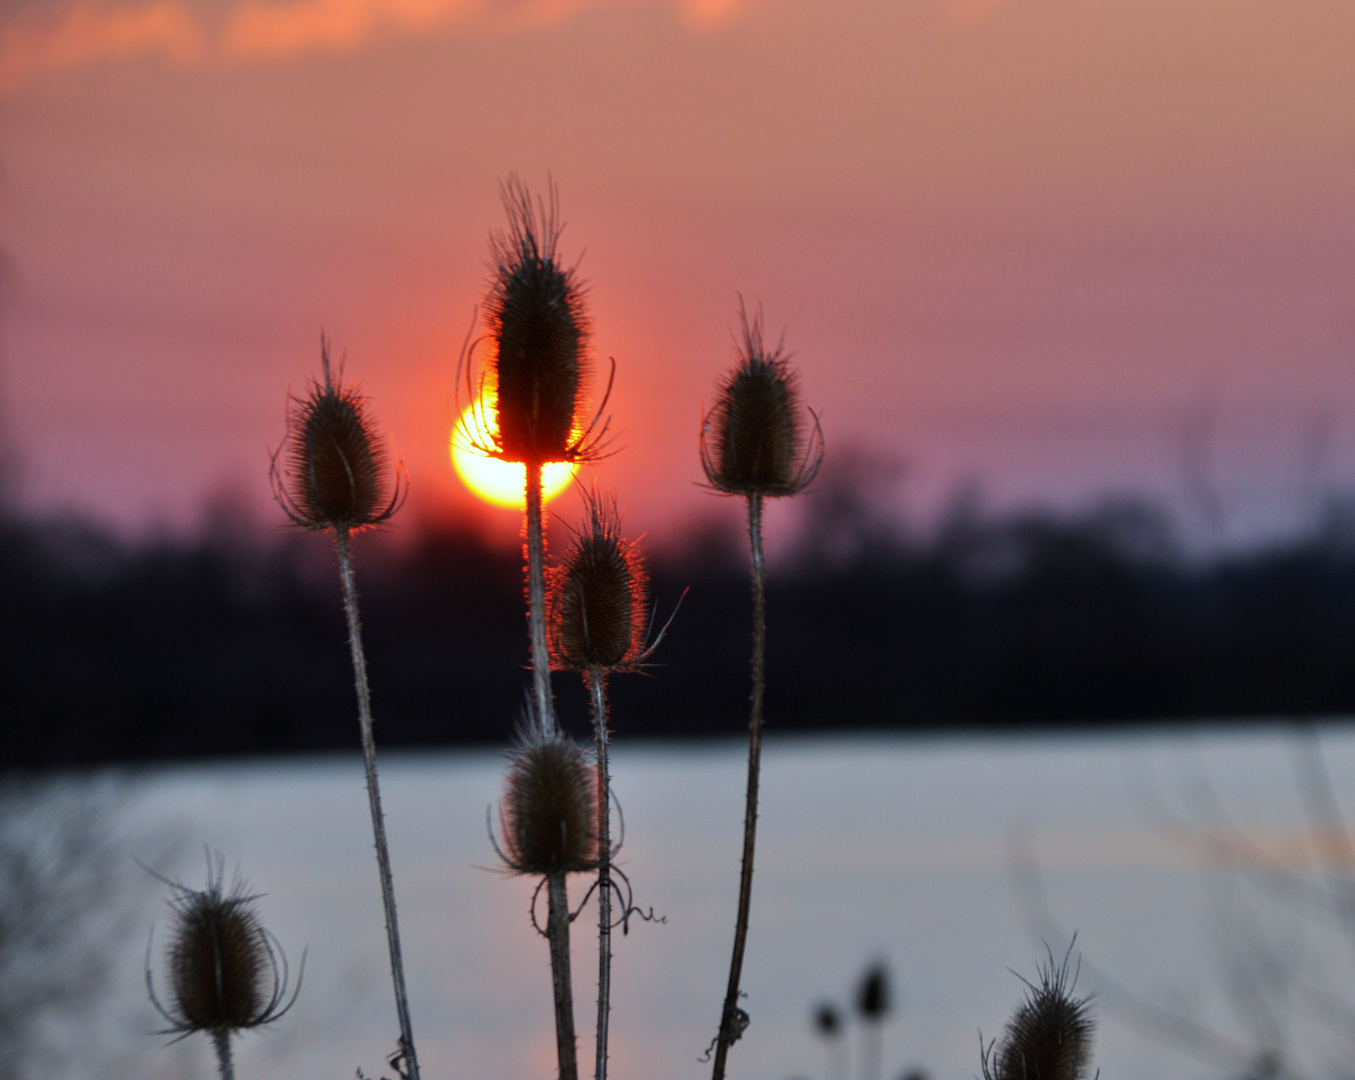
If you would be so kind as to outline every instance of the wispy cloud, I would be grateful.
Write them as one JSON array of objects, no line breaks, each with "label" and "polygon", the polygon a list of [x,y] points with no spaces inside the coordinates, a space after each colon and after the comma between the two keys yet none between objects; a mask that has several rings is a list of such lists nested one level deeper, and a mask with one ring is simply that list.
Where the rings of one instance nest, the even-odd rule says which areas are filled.
[{"label": "wispy cloud", "polygon": [[758,0],[438,0],[231,0],[223,16],[212,21],[213,28],[183,0],[73,0],[53,14],[33,14],[0,25],[0,93],[13,93],[38,75],[94,64],[157,57],[179,65],[296,58],[310,53],[358,50],[382,38],[438,32],[473,24],[528,29],[553,24],[589,9],[651,6],[676,8],[687,24],[701,29],[729,22]]}]

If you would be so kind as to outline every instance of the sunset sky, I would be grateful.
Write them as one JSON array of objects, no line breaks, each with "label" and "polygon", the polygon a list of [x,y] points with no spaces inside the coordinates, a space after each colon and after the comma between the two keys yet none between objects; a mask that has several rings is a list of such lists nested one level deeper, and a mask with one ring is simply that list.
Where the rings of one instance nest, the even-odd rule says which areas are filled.
[{"label": "sunset sky", "polygon": [[1322,492],[1355,488],[1355,4],[1333,0],[7,0],[0,12],[0,416],[27,506],[88,511],[127,530],[193,526],[207,497],[235,491],[268,520],[266,455],[282,436],[286,394],[317,373],[322,327],[410,465],[413,514],[483,514],[512,534],[513,512],[472,505],[446,454],[456,359],[487,277],[488,233],[503,222],[498,183],[514,172],[539,191],[554,177],[567,226],[562,247],[589,283],[598,359],[618,364],[611,410],[623,450],[593,473],[617,490],[631,527],[659,538],[723,507],[696,485],[699,410],[730,360],[738,293],[762,304],[773,336],[783,331],[833,454],[850,447],[906,465],[893,512],[932,513],[960,483],[977,481],[990,504],[1080,505],[1106,491],[1141,490],[1185,507],[1184,445],[1212,460],[1228,539],[1242,540],[1309,521]]}]

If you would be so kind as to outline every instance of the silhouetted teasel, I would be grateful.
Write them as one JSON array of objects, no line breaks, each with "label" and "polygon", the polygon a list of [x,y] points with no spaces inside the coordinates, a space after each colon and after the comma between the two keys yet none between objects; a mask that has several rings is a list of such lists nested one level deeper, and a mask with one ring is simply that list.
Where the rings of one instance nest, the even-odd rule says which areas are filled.
[{"label": "silhouetted teasel", "polygon": [[[314,383],[305,397],[293,399],[288,416],[288,432],[283,445],[271,456],[270,477],[276,499],[294,524],[312,530],[358,531],[387,521],[398,509],[408,491],[402,464],[392,465],[389,453],[377,438],[364,397],[355,385],[334,380],[327,344],[322,335],[321,350],[323,381]],[[286,449],[286,468],[281,467],[278,459]]]},{"label": "silhouetted teasel", "polygon": [[646,643],[647,577],[637,544],[622,537],[616,500],[605,498],[594,488],[585,495],[587,518],[575,535],[564,561],[550,571],[547,584],[547,611],[552,659],[555,667],[580,671],[589,691],[595,737],[597,781],[597,858],[599,914],[599,969],[595,1080],[605,1080],[607,1068],[610,992],[612,898],[614,889],[621,901],[621,925],[626,928],[631,908],[628,888],[623,891],[613,876],[610,831],[610,792],[607,678],[612,671],[638,669],[653,652],[664,632],[652,643]]},{"label": "silhouetted teasel", "polygon": [[717,1034],[713,1042],[713,1080],[724,1079],[729,1048],[740,1038],[751,1020],[741,1005],[741,975],[748,930],[754,864],[765,679],[765,570],[762,535],[763,499],[798,494],[816,477],[823,457],[823,432],[814,412],[802,417],[795,380],[782,345],[769,351],[765,345],[760,312],[750,320],[741,300],[739,311],[741,339],[736,342],[736,365],[720,385],[715,404],[703,418],[698,447],[704,472],[714,491],[747,498],[753,602],[753,643],[751,671],[749,764],[738,906],[730,970]]},{"label": "silhouetted teasel", "polygon": [[834,1039],[842,1033],[842,1022],[841,1015],[837,1007],[830,1003],[823,1003],[814,1011],[814,1027],[818,1034],[827,1039]]},{"label": "silhouetted teasel", "polygon": [[[367,414],[365,399],[355,387],[334,378],[325,338],[321,338],[322,382],[314,383],[306,398],[292,400],[285,443],[272,454],[269,473],[276,500],[293,523],[312,530],[332,529],[334,533],[359,713],[360,735],[383,904],[400,1036],[395,1057],[402,1062],[407,1080],[421,1080],[410,1018],[390,860],[376,766],[371,700],[351,548],[352,533],[384,523],[399,509],[409,488],[403,464],[392,465]],[[288,466],[285,470],[278,464],[285,447]]]},{"label": "silhouetted teasel", "polygon": [[648,579],[637,544],[621,536],[619,514],[614,500],[605,500],[595,489],[585,497],[587,518],[574,537],[566,557],[548,576],[548,619],[551,653],[555,667],[587,672],[591,667],[614,671],[635,666],[650,653],[645,644]]},{"label": "silhouetted teasel", "polygon": [[200,890],[160,877],[176,893],[169,902],[172,924],[171,939],[167,952],[167,975],[171,994],[169,1006],[163,1005],[155,990],[148,949],[145,978],[152,1004],[170,1025],[163,1033],[183,1038],[199,1031],[213,1038],[221,1080],[234,1080],[230,1040],[236,1033],[265,1025],[279,1019],[292,1007],[300,990],[304,966],[289,997],[290,974],[286,957],[273,935],[263,927],[256,910],[257,894],[249,894],[238,880],[228,893],[224,888],[223,862],[218,857],[215,869],[209,856],[206,889]]},{"label": "silhouetted teasel", "polygon": [[822,430],[816,415],[807,409],[809,424],[802,412],[795,377],[781,344],[769,351],[765,345],[760,313],[750,320],[741,303],[739,313],[742,342],[738,343],[736,365],[719,387],[714,407],[704,416],[701,437],[701,459],[707,479],[715,489],[732,495],[780,497],[797,494],[815,479],[822,460]]},{"label": "silhouetted teasel", "polygon": [[521,181],[511,176],[501,189],[509,227],[491,235],[492,274],[484,309],[490,349],[477,384],[472,357],[479,339],[464,350],[459,372],[475,409],[454,435],[463,445],[491,457],[524,464],[528,599],[536,713],[547,730],[555,727],[546,630],[544,569],[545,543],[540,473],[544,463],[593,461],[606,450],[609,420],[604,414],[611,387],[611,377],[591,420],[585,419],[587,390],[590,379],[589,319],[577,271],[560,263],[558,244],[561,232],[556,188],[551,184],[548,200],[533,197]]},{"label": "silhouetted teasel", "polygon": [[[577,1053],[573,1008],[569,932],[571,920],[565,876],[572,872],[584,872],[596,868],[598,858],[596,772],[577,743],[559,731],[545,731],[530,713],[530,705],[516,744],[509,752],[509,763],[500,804],[501,844],[490,835],[498,853],[512,873],[542,876],[531,906],[533,926],[549,940],[551,958],[560,1080],[578,1080]],[[548,923],[544,931],[536,921],[536,898],[544,886],[548,896]]]},{"label": "silhouetted teasel", "polygon": [[1089,1080],[1095,1022],[1092,1010],[1092,995],[1075,996],[1077,969],[1070,969],[1071,943],[1061,962],[1055,961],[1053,954],[1047,950],[1047,962],[1038,967],[1038,983],[1025,981],[1026,992],[1007,1025],[1002,1038],[980,1046],[983,1080]]}]

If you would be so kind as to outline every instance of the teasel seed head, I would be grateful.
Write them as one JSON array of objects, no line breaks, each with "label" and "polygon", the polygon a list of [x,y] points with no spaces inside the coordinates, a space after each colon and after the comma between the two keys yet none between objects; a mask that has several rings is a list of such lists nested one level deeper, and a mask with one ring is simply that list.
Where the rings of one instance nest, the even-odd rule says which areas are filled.
[{"label": "teasel seed head", "polygon": [[1071,944],[1061,963],[1056,962],[1051,951],[1046,964],[1038,968],[1038,984],[1027,982],[1025,998],[1017,1007],[999,1043],[991,1042],[983,1048],[982,1065],[984,1080],[1085,1080],[1089,1076],[1095,1023],[1091,995],[1080,997],[1074,995],[1077,972],[1068,967],[1073,948]]},{"label": "teasel seed head", "polygon": [[814,1023],[817,1032],[826,1039],[833,1039],[840,1035],[842,1030],[841,1014],[835,1005],[831,1003],[823,1003],[815,1010]]},{"label": "teasel seed head", "polygon": [[584,303],[584,290],[573,268],[560,264],[557,247],[562,228],[558,218],[557,194],[552,184],[548,201],[534,199],[518,179],[511,176],[501,191],[509,222],[507,230],[491,236],[492,277],[485,310],[493,350],[489,364],[496,398],[497,432],[494,445],[480,448],[506,461],[533,463],[582,460],[596,447],[595,426],[582,423],[582,407],[589,374],[589,322]]},{"label": "teasel seed head", "polygon": [[647,605],[647,578],[637,544],[621,537],[619,515],[614,499],[605,499],[595,489],[586,495],[587,517],[562,564],[551,569],[547,584],[547,615],[552,659],[556,667],[579,670],[594,668],[614,670],[636,666],[645,656],[645,609]]},{"label": "teasel seed head", "polygon": [[517,743],[511,750],[500,808],[502,843],[498,853],[515,873],[545,876],[591,870],[597,866],[596,769],[573,739],[559,732],[545,732],[529,721],[520,731]]},{"label": "teasel seed head", "polygon": [[[313,530],[329,529],[355,531],[382,523],[396,513],[408,490],[407,478],[402,463],[392,467],[389,454],[377,438],[363,396],[355,385],[334,381],[326,341],[321,337],[323,381],[313,383],[306,397],[292,399],[285,442],[273,453],[270,475],[275,497],[294,524]],[[285,448],[288,461],[285,470],[278,461]]]},{"label": "teasel seed head", "polygon": [[167,972],[172,996],[168,1007],[162,1005],[155,991],[148,961],[146,980],[152,1003],[171,1026],[161,1034],[187,1035],[192,1033],[227,1034],[258,1027],[278,1019],[290,1009],[300,989],[301,975],[289,999],[287,992],[290,979],[286,958],[274,937],[261,925],[255,907],[258,896],[248,894],[238,881],[228,893],[223,886],[223,863],[217,858],[215,873],[209,856],[207,888],[199,891],[163,878],[176,892],[169,904],[173,926],[167,957]]},{"label": "teasel seed head", "polygon": [[821,464],[823,448],[822,432],[816,415],[811,410],[809,431],[801,412],[795,378],[781,345],[769,351],[764,342],[760,312],[750,320],[741,302],[739,314],[742,340],[736,344],[737,364],[720,387],[716,403],[703,420],[701,442],[702,464],[710,484],[721,492],[740,495],[791,496],[804,489],[814,478]]}]

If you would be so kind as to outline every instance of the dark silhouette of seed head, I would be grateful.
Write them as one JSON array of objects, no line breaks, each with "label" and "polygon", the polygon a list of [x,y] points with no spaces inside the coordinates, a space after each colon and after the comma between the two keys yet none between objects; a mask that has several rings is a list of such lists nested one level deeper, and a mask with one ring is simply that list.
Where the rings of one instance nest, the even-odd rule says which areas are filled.
[{"label": "dark silhouette of seed head", "polygon": [[832,1039],[837,1037],[842,1030],[841,1015],[836,1007],[830,1003],[824,1003],[817,1008],[814,1015],[814,1022],[817,1032],[825,1038]]},{"label": "dark silhouette of seed head", "polygon": [[580,450],[580,409],[588,375],[588,321],[582,288],[573,269],[561,266],[556,246],[561,233],[555,188],[551,187],[549,203],[534,199],[515,176],[503,186],[503,200],[509,221],[508,229],[491,237],[493,275],[485,310],[494,352],[491,365],[497,402],[497,456],[510,461],[535,463],[575,460]]},{"label": "dark silhouette of seed head", "polygon": [[604,500],[595,489],[586,498],[588,516],[583,528],[577,532],[564,563],[552,569],[548,580],[547,610],[552,658],[558,667],[583,670],[593,667],[614,670],[635,665],[645,653],[644,643],[647,578],[636,544],[620,536],[620,521],[614,500]]},{"label": "dark silhouette of seed head", "polygon": [[1090,1070],[1095,1023],[1091,996],[1074,997],[1077,972],[1069,968],[1072,944],[1061,962],[1055,962],[1052,952],[1047,952],[1047,963],[1038,968],[1038,984],[1027,982],[1024,1000],[1017,1007],[999,1043],[990,1042],[982,1051],[983,1080],[1086,1080]]},{"label": "dark silhouette of seed head", "polygon": [[596,770],[573,740],[558,732],[543,732],[534,724],[525,726],[511,752],[500,808],[502,847],[499,853],[511,870],[521,874],[545,875],[592,870],[597,865],[596,792]]},{"label": "dark silhouette of seed head", "polygon": [[[285,444],[273,453],[270,477],[276,499],[294,523],[309,529],[358,530],[384,522],[398,509],[407,491],[402,464],[392,469],[387,451],[377,439],[366,409],[366,401],[356,386],[334,381],[331,371],[327,342],[321,337],[323,381],[313,383],[306,397],[293,399]],[[285,446],[287,459],[285,471],[278,462]]]},{"label": "dark silhouette of seed head", "polygon": [[822,460],[822,433],[816,416],[810,411],[811,426],[806,434],[794,376],[781,346],[769,351],[764,344],[760,313],[750,320],[741,303],[739,312],[742,340],[736,344],[737,363],[720,388],[716,403],[703,420],[701,447],[702,462],[708,480],[718,491],[740,495],[784,496],[796,494],[813,481]]},{"label": "dark silhouette of seed head", "polygon": [[226,1034],[261,1026],[279,1018],[291,1007],[300,988],[300,977],[289,1001],[287,995],[289,977],[285,958],[272,935],[261,925],[254,906],[258,896],[247,894],[238,881],[228,894],[223,888],[222,862],[218,860],[214,874],[210,858],[207,887],[201,891],[164,879],[177,893],[170,901],[173,929],[167,955],[167,968],[172,997],[169,1007],[162,1006],[155,992],[149,966],[145,975],[153,1004],[171,1026],[163,1034],[186,1035],[195,1032]]},{"label": "dark silhouette of seed head", "polygon": [[856,1002],[857,1010],[864,1019],[877,1022],[883,1020],[891,1008],[890,992],[887,969],[883,963],[876,963],[870,967],[864,975],[858,990]]}]

